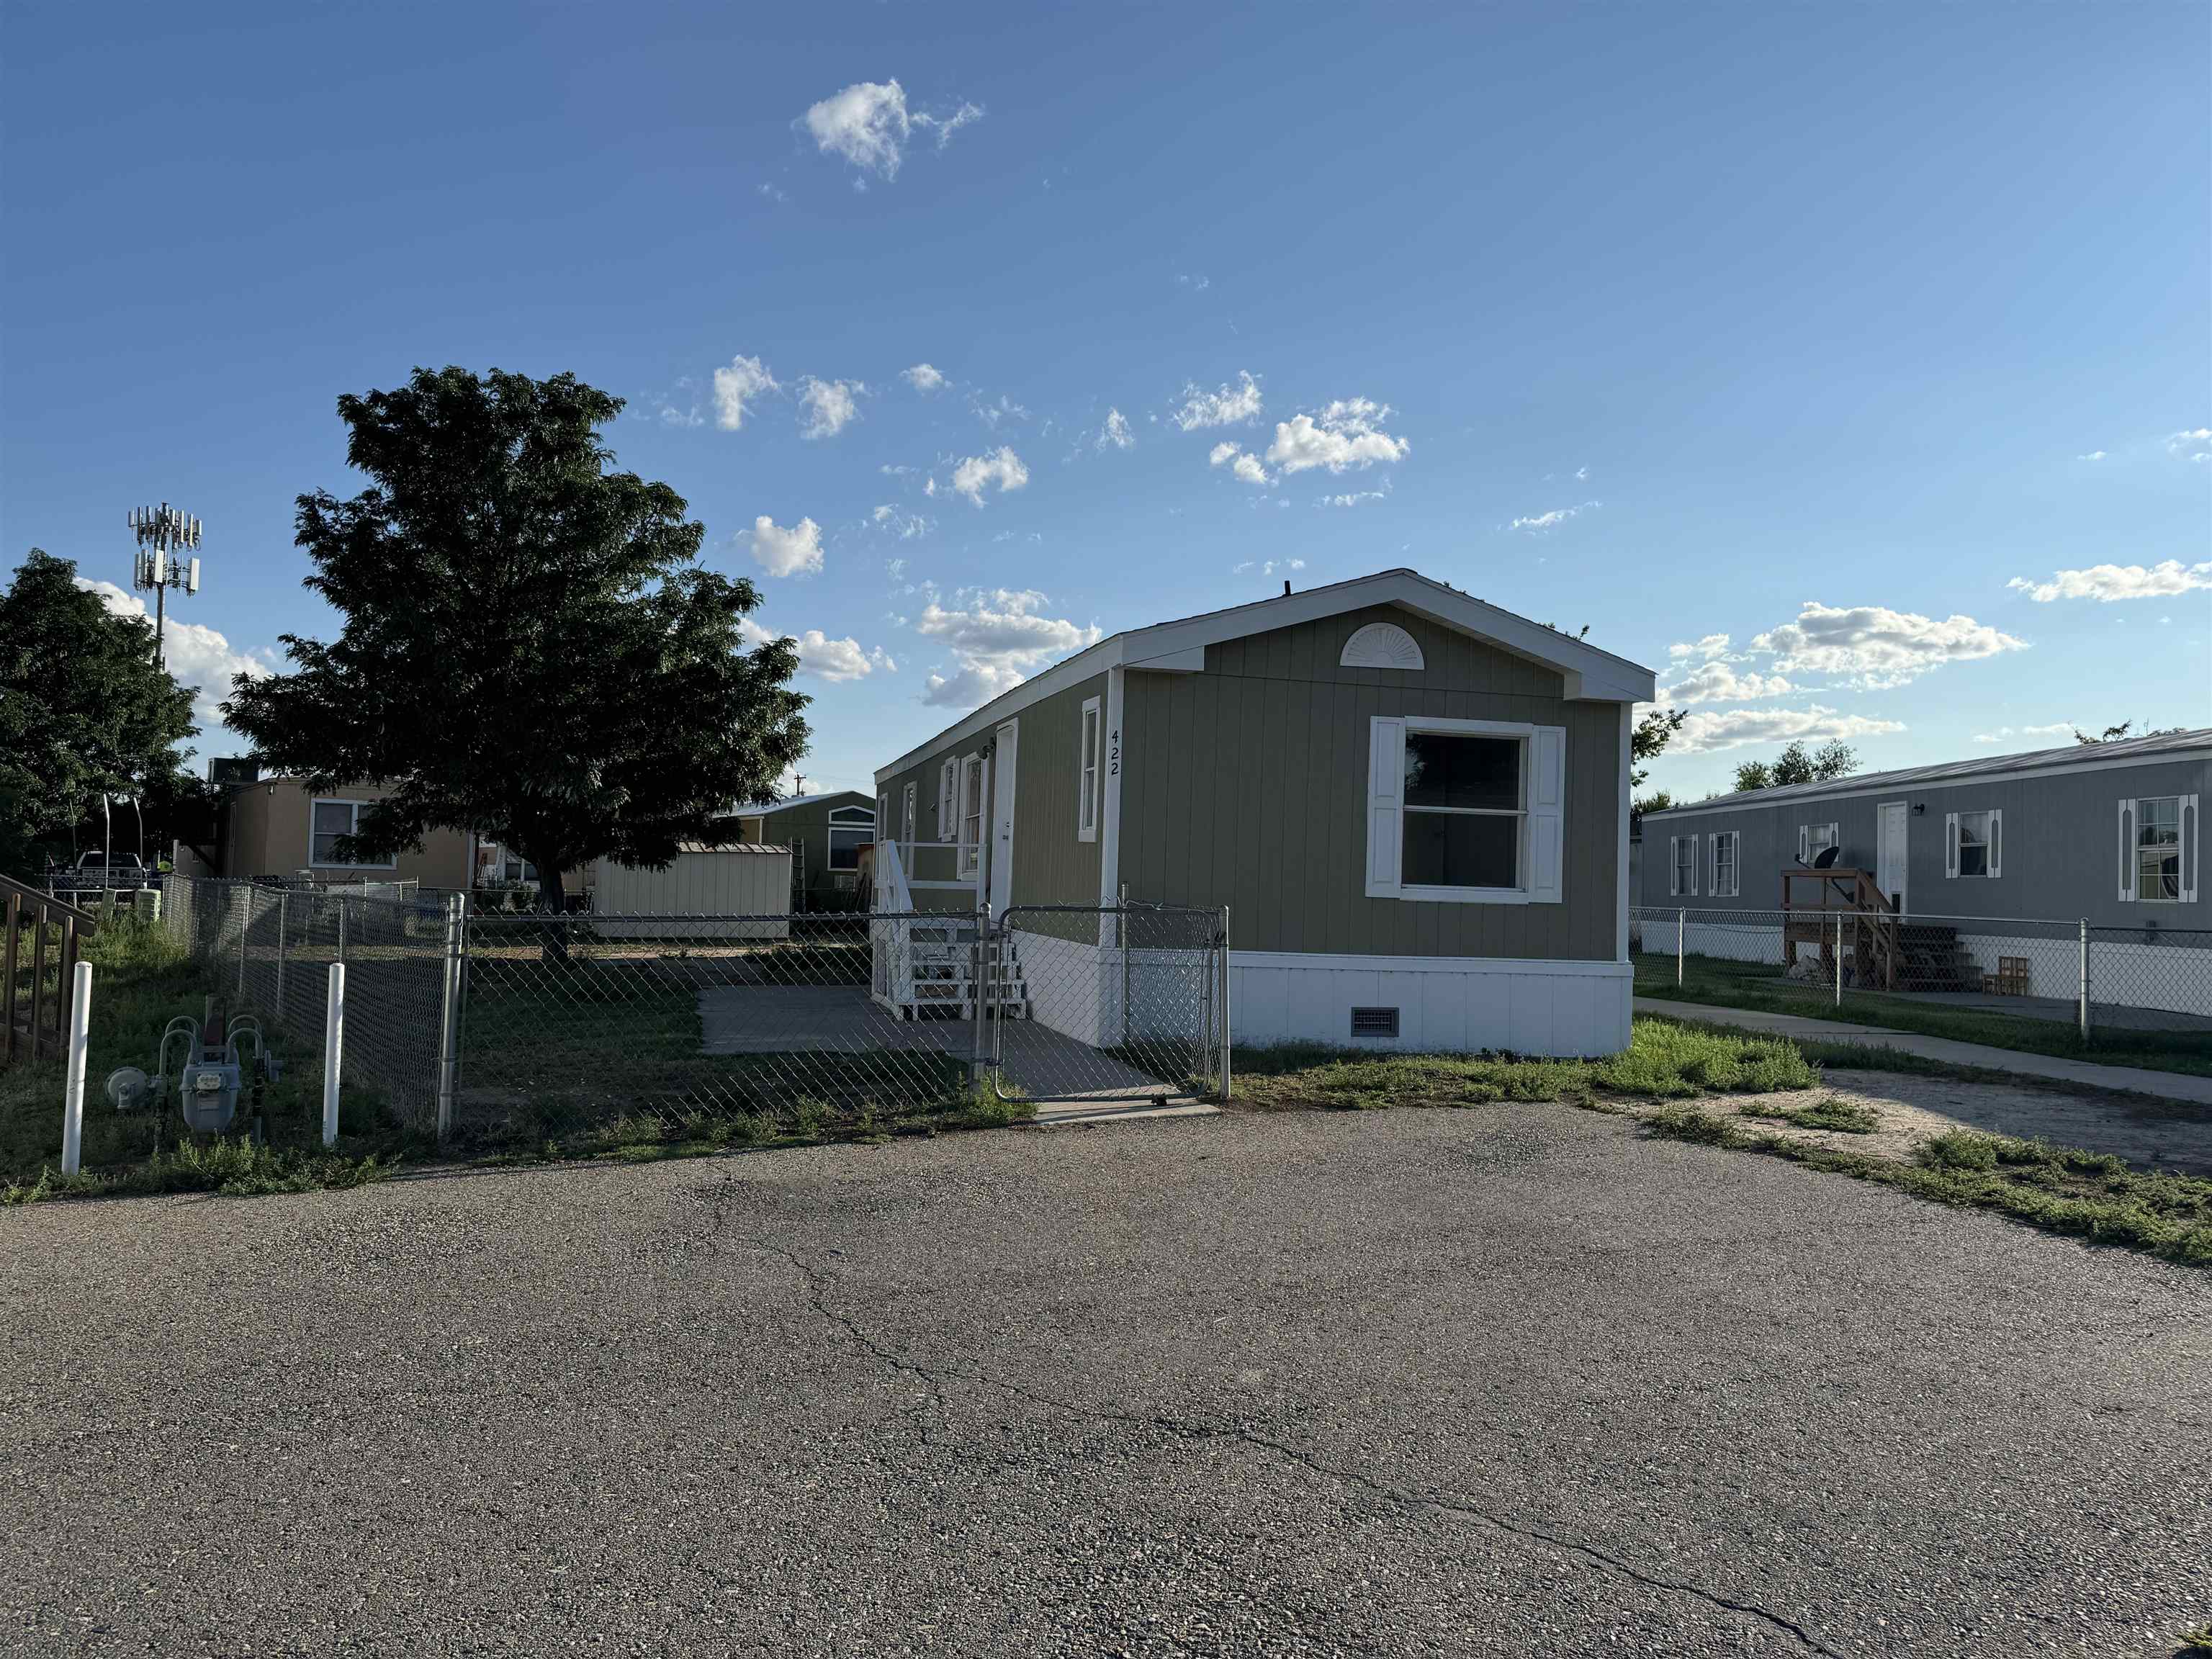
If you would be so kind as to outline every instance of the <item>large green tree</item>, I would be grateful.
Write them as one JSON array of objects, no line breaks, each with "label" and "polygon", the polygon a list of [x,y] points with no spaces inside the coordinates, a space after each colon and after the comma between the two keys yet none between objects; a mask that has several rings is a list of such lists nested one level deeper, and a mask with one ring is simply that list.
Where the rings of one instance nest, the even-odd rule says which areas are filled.
[{"label": "large green tree", "polygon": [[100,794],[137,796],[181,788],[181,744],[196,732],[191,710],[197,688],[182,686],[154,663],[153,627],[144,619],[118,615],[77,582],[74,563],[33,548],[0,599],[0,867],[21,875],[34,872],[46,845],[64,842],[72,826],[98,812]]},{"label": "large green tree", "polygon": [[334,641],[284,635],[292,672],[236,681],[224,714],[267,763],[324,787],[369,780],[391,789],[362,819],[341,856],[385,858],[442,826],[493,838],[535,863],[544,906],[561,904],[563,874],[602,856],[658,868],[737,802],[764,797],[805,750],[805,698],[788,688],[798,659],[788,638],[744,649],[744,620],[760,601],[753,585],[697,566],[703,531],[671,488],[618,470],[599,434],[623,403],[566,374],[551,378],[418,368],[405,387],[338,399],[350,464],[372,482],[349,500],[318,491],[299,497],[295,538],[315,567],[306,582],[344,618]]},{"label": "large green tree", "polygon": [[1810,750],[1802,740],[1791,742],[1774,762],[1745,762],[1737,767],[1735,787],[1739,793],[1802,783],[1827,781],[1851,775],[1858,769],[1859,761],[1855,750],[1839,739],[1832,739],[1816,750]]}]

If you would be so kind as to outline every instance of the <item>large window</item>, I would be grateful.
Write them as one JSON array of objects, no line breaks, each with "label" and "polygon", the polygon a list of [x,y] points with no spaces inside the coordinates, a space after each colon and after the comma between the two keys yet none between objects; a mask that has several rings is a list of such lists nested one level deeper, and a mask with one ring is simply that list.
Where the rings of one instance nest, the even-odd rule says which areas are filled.
[{"label": "large window", "polygon": [[1409,730],[1405,736],[1402,884],[1408,887],[1512,889],[1520,886],[1523,817],[1522,771],[1523,743],[1519,739]]},{"label": "large window", "polygon": [[373,869],[391,869],[396,867],[392,861],[356,863],[337,858],[335,848],[340,838],[355,834],[361,812],[372,803],[342,799],[316,799],[311,802],[311,841],[309,863],[312,866]]},{"label": "large window", "polygon": [[2137,830],[2136,851],[2136,893],[2137,899],[2154,902],[2179,901],[2182,892],[2181,798],[2145,798],[2137,802]]},{"label": "large window", "polygon": [[857,868],[860,847],[874,840],[874,811],[866,807],[841,807],[831,811],[828,838],[829,868],[834,871],[851,871]]},{"label": "large window", "polygon": [[1975,811],[1952,815],[1954,848],[1952,872],[1960,878],[1988,878],[1998,875],[2000,868],[2001,814],[1994,811]]},{"label": "large window", "polygon": [[1094,841],[1097,836],[1099,797],[1101,713],[1099,698],[1087,699],[1081,707],[1079,741],[1079,792],[1077,818],[1078,839],[1084,842]]},{"label": "large window", "polygon": [[958,868],[962,878],[973,878],[980,870],[980,849],[983,823],[983,768],[981,756],[963,757],[959,763],[958,790],[960,801]]},{"label": "large window", "polygon": [[1717,832],[1711,838],[1712,864],[1711,894],[1716,896],[1735,896],[1740,895],[1740,831]]}]

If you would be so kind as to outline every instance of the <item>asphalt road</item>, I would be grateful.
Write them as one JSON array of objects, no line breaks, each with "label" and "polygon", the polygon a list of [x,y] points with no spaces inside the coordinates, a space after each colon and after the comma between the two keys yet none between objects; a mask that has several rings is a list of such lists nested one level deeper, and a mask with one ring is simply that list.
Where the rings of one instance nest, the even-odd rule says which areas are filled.
[{"label": "asphalt road", "polygon": [[2083,1246],[1754,1156],[1642,1139],[1628,1122],[1557,1106],[1473,1111],[1201,1119],[658,1164],[460,1174],[303,1198],[61,1203],[0,1213],[0,1650],[59,1654],[1351,1654],[2148,1655],[2212,1613],[2212,1275]]}]

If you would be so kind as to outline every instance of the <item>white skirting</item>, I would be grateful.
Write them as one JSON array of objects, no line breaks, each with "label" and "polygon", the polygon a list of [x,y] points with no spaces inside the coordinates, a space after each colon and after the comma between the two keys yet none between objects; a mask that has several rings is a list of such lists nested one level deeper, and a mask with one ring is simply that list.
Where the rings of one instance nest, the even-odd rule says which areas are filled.
[{"label": "white skirting", "polygon": [[[1618,1053],[1630,1039],[1633,971],[1629,963],[1607,961],[1362,956],[1231,951],[1231,999],[1234,1038],[1241,1045],[1310,1041],[1352,1048],[1464,1053],[1498,1051],[1539,1056],[1585,1056]],[[1350,1014],[1354,1008],[1397,1008],[1399,1034],[1394,1038],[1352,1036]]]}]

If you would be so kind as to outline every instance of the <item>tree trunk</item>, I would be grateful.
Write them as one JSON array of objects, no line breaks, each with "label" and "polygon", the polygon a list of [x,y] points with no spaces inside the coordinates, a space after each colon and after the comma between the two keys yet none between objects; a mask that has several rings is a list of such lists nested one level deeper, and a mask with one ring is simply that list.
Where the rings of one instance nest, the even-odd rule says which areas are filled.
[{"label": "tree trunk", "polygon": [[562,873],[556,861],[540,855],[532,855],[531,860],[538,872],[538,908],[545,919],[539,924],[542,930],[541,960],[567,968],[569,958]]}]

